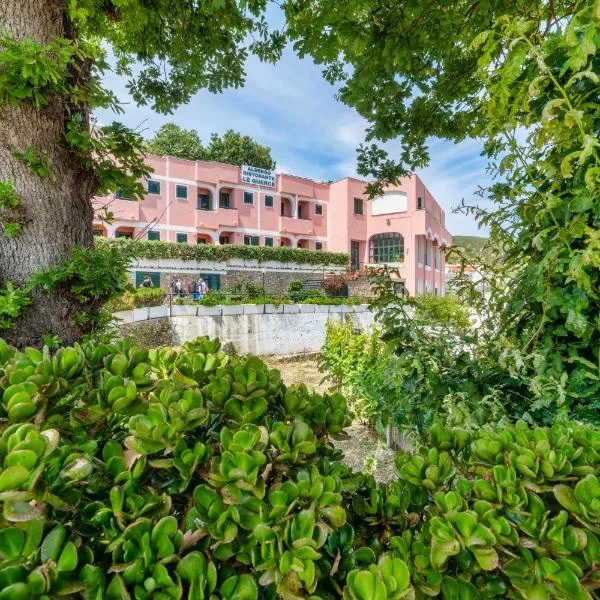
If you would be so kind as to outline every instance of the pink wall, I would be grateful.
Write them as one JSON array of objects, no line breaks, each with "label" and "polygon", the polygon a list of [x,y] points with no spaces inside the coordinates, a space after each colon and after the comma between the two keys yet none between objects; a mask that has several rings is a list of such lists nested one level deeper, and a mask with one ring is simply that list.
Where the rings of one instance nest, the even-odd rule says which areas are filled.
[{"label": "pink wall", "polygon": [[[433,254],[431,267],[419,263],[417,255],[417,239],[427,239],[430,244],[451,244],[451,236],[446,229],[444,212],[418,176],[405,177],[395,186],[391,186],[385,191],[406,193],[406,211],[373,215],[374,205],[365,195],[365,182],[354,178],[347,178],[328,184],[286,174],[277,175],[275,189],[242,182],[241,169],[228,164],[149,156],[146,161],[154,170],[151,179],[160,183],[160,194],[147,194],[142,202],[127,201],[111,196],[93,199],[94,207],[108,205],[115,216],[114,222],[103,226],[103,234],[111,236],[117,231],[131,231],[135,236],[146,235],[143,228],[155,221],[154,229],[160,231],[160,240],[176,241],[177,233],[187,233],[188,243],[195,243],[199,235],[209,243],[218,243],[220,234],[229,235],[230,243],[243,243],[245,235],[259,236],[260,244],[264,245],[266,237],[272,237],[276,246],[285,238],[294,244],[313,249],[320,243],[323,250],[350,252],[352,241],[359,244],[360,263],[369,262],[369,241],[372,236],[383,233],[400,233],[404,239],[404,262],[399,269],[409,291],[416,294],[427,283],[431,293],[437,287],[442,294],[444,265],[443,256],[438,269],[434,267]],[[212,210],[197,210],[197,195],[208,193],[212,196]],[[230,208],[219,208],[220,191],[229,192]],[[354,198],[363,199],[363,215],[354,213]],[[187,198],[177,198],[177,185],[187,187]],[[253,192],[253,204],[244,204],[244,192]],[[265,196],[273,196],[273,207],[265,207]],[[281,203],[286,203],[286,217],[281,216]],[[422,208],[417,208],[418,197],[422,197]],[[322,215],[316,213],[316,205],[321,205]],[[296,217],[301,206],[301,218]]]}]

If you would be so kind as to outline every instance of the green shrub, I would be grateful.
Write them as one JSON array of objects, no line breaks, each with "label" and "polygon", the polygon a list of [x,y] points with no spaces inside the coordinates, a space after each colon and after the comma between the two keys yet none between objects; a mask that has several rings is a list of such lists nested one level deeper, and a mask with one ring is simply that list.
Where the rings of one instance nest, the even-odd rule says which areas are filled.
[{"label": "green shrub", "polygon": [[102,247],[115,247],[141,258],[158,259],[211,260],[223,262],[233,258],[248,259],[255,259],[260,262],[273,261],[288,263],[305,263],[319,265],[347,265],[349,261],[349,254],[282,247],[247,246],[231,244],[225,245],[199,244],[178,244],[170,242],[135,240],[120,238],[107,238],[95,237],[95,245]]},{"label": "green shrub", "polygon": [[134,308],[152,306],[157,306],[163,304],[166,294],[165,290],[161,288],[147,288],[142,287],[138,288],[132,288],[126,291],[120,296],[110,301],[106,306],[108,310],[115,312],[125,310],[130,310]]},{"label": "green shrub", "polygon": [[444,598],[592,598],[600,577],[600,484],[597,478],[600,455],[600,432],[591,428],[564,422],[546,430],[519,425],[500,431],[430,430],[427,445],[397,457],[399,477],[395,483],[376,486],[372,475],[355,473],[341,463],[341,453],[331,444],[350,422],[343,396],[310,393],[304,386],[284,386],[279,374],[254,357],[227,356],[216,341],[200,338],[181,347],[140,350],[129,342],[84,344],[51,352],[28,349],[21,354],[0,341],[0,600],[28,598],[162,599],[361,598],[388,600],[437,596]]},{"label": "green shrub", "polygon": [[303,300],[307,297],[307,293],[304,289],[304,282],[298,279],[294,279],[289,281],[288,288],[288,297],[294,302],[298,302]]}]

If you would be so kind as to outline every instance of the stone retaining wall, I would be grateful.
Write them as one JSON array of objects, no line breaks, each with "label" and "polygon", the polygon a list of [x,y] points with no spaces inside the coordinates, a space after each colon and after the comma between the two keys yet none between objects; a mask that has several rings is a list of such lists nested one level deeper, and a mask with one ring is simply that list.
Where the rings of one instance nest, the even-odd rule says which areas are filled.
[{"label": "stone retaining wall", "polygon": [[223,343],[233,344],[237,352],[242,353],[288,355],[306,352],[319,352],[324,342],[327,321],[340,322],[350,320],[361,330],[368,329],[373,325],[373,314],[367,310],[367,305],[329,305],[295,304],[269,305],[241,304],[239,305],[210,307],[190,305],[173,305],[169,316],[169,306],[141,308],[114,314],[125,324],[142,323],[154,319],[166,319],[170,321],[174,341],[179,344],[203,335],[220,338]]}]

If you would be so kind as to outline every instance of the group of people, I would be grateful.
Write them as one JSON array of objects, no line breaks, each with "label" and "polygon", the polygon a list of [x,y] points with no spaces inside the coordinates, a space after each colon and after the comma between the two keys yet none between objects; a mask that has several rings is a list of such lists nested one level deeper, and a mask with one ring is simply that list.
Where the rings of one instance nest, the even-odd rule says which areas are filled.
[{"label": "group of people", "polygon": [[[187,286],[187,293],[191,295],[194,300],[200,300],[209,293],[209,289],[202,277],[194,277]],[[172,295],[181,296],[185,296],[184,284],[179,276],[174,276],[169,285],[169,293]],[[154,287],[152,280],[149,274],[146,274],[140,286],[148,288]]]}]

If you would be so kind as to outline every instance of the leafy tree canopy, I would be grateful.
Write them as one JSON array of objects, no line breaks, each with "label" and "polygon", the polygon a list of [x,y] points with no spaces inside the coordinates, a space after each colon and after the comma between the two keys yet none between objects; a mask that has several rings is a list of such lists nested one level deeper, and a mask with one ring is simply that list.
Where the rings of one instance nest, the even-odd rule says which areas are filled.
[{"label": "leafy tree canopy", "polygon": [[261,145],[250,137],[231,130],[220,136],[216,132],[212,134],[208,146],[203,146],[198,131],[184,129],[174,123],[168,123],[160,127],[155,136],[146,143],[146,150],[154,154],[170,156],[192,160],[205,160],[222,162],[240,166],[244,164],[270,169],[274,169],[276,164],[271,155],[271,148]]},{"label": "leafy tree canopy", "polygon": [[263,168],[271,170],[275,168],[276,164],[272,157],[270,148],[261,145],[248,136],[242,135],[230,129],[222,137],[214,133],[211,136],[210,142],[205,151],[205,159],[237,165],[244,164]]},{"label": "leafy tree canopy", "polygon": [[146,150],[151,153],[163,156],[169,156],[191,160],[203,160],[205,151],[202,145],[200,137],[197,131],[184,129],[174,123],[166,123],[160,127],[156,133],[146,144]]}]

